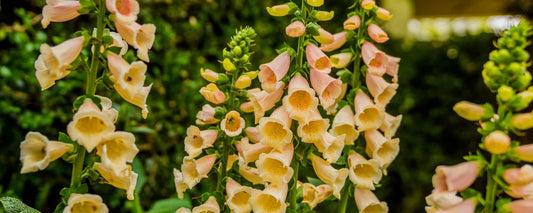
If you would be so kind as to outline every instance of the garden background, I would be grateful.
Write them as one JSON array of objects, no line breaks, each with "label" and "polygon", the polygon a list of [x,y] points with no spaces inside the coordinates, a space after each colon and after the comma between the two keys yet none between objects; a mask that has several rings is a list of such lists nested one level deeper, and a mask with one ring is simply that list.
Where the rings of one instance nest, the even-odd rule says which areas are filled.
[{"label": "garden background", "polygon": [[[389,168],[389,173],[376,192],[380,199],[388,202],[391,212],[422,212],[425,204],[424,197],[432,191],[431,178],[437,165],[460,163],[463,156],[476,149],[480,136],[476,131],[476,125],[457,116],[451,108],[457,101],[464,100],[480,103],[495,99],[484,86],[481,77],[482,66],[487,60],[497,35],[491,27],[488,16],[507,14],[520,15],[531,20],[533,11],[533,0],[485,1],[471,1],[471,5],[460,10],[446,10],[447,6],[461,1],[452,1],[438,5],[437,1],[386,0],[378,3],[393,12],[393,20],[384,27],[392,39],[380,48],[394,56],[401,57],[398,93],[388,107],[392,115],[403,114],[402,124],[397,134],[401,139],[399,156]],[[253,26],[258,34],[256,47],[251,59],[254,68],[275,58],[275,48],[281,48],[284,42],[297,42],[284,35],[284,30],[289,20],[273,18],[266,12],[265,7],[284,2],[269,0],[138,0],[142,8],[139,18],[142,22],[153,23],[157,26],[156,37],[148,65],[147,83],[154,83],[147,103],[151,112],[146,120],[142,119],[134,106],[121,101],[118,128],[135,133],[140,151],[133,168],[140,174],[138,184],[140,205],[147,211],[158,201],[171,198],[168,202],[175,202],[176,197],[172,169],[178,168],[184,155],[183,142],[186,128],[195,121],[195,115],[204,102],[198,91],[206,82],[199,75],[200,67],[221,70],[222,49],[238,27]],[[72,118],[72,103],[84,88],[77,79],[84,79],[85,73],[73,73],[50,89],[42,92],[35,77],[34,63],[39,53],[41,43],[58,43],[80,27],[91,26],[88,17],[83,16],[65,23],[52,24],[45,31],[40,24],[40,14],[45,0],[29,0],[7,1],[0,1],[0,196],[18,197],[31,206],[44,212],[52,212],[60,198],[59,192],[70,180],[70,165],[61,161],[54,162],[45,170],[33,175],[20,175],[19,145],[28,131],[38,131],[54,139]],[[102,196],[112,212],[129,212],[135,204],[125,199],[122,192],[110,186],[98,185],[91,188]],[[331,32],[338,32],[346,16],[344,9],[350,5],[351,1],[326,1],[324,8],[335,11],[335,19],[322,26]],[[464,31],[457,31],[456,21],[464,21]],[[328,203],[318,207],[317,212],[327,212]],[[476,8],[476,2],[487,2],[483,8]],[[119,100],[118,94],[109,94]]]}]

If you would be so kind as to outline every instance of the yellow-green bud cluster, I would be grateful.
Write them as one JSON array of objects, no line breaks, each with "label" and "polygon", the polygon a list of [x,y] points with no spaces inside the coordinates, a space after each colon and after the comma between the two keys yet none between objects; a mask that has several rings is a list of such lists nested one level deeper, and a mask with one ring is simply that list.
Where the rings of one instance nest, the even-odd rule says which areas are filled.
[{"label": "yellow-green bud cluster", "polygon": [[229,41],[228,47],[223,50],[224,63],[224,67],[228,73],[232,73],[236,66],[248,64],[251,54],[250,50],[253,45],[254,47],[254,39],[256,36],[255,30],[250,27],[246,27],[236,32],[236,35],[232,37],[230,43]]}]

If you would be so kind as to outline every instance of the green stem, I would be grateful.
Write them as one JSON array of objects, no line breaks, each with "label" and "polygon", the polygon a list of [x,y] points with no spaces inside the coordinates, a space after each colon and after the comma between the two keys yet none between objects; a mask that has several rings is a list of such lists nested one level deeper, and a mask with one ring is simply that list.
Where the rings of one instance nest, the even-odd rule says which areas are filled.
[{"label": "green stem", "polygon": [[363,8],[359,7],[358,6],[359,13],[357,14],[361,14],[361,23],[358,29],[357,28],[356,43],[354,53],[354,66],[352,78],[352,88],[356,88],[360,86],[361,85],[360,76],[361,75],[360,70],[360,63],[362,59],[362,53],[361,48],[359,44],[359,40],[364,38],[363,37],[363,33],[366,29],[365,24],[365,16],[366,16]]},{"label": "green stem", "polygon": [[338,213],[346,213],[347,205],[349,197],[350,197],[349,192],[352,186],[353,186],[350,181],[346,181],[346,183],[343,190],[342,191],[341,196],[342,196],[340,205]]},{"label": "green stem", "polygon": [[[298,67],[297,72],[303,72],[304,68],[303,56],[305,51],[304,50],[305,42],[306,38],[306,34],[303,35],[298,38],[297,57],[297,65]],[[307,23],[307,19],[306,21],[307,15],[307,10],[306,5],[304,1],[302,1],[301,16],[305,26]]]},{"label": "green stem", "polygon": [[491,158],[491,162],[487,170],[487,177],[488,181],[486,190],[487,190],[486,194],[485,203],[485,208],[484,212],[487,213],[494,213],[495,196],[497,188],[497,183],[494,179],[494,177],[496,173],[496,169],[498,162],[498,156],[496,155],[492,155]]},{"label": "green stem", "polygon": [[299,159],[297,159],[297,155],[293,155],[292,165],[290,166],[294,169],[293,180],[293,184],[291,188],[292,189],[290,195],[290,205],[293,210],[296,210],[298,190],[297,184],[298,184],[299,163]]},{"label": "green stem", "polygon": [[70,192],[78,192],[75,190],[81,186],[81,174],[83,169],[86,151],[86,150],[83,146],[79,145],[77,145],[77,154],[76,159],[73,166],[72,171],[71,183],[70,186],[72,191]]}]

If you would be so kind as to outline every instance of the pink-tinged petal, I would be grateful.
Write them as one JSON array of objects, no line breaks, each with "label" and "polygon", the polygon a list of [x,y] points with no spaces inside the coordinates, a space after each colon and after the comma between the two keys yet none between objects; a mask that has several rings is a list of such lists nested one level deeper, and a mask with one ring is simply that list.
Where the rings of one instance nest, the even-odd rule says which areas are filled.
[{"label": "pink-tinged petal", "polygon": [[263,64],[259,67],[260,71],[258,74],[259,79],[261,83],[261,87],[266,91],[270,93],[276,90],[277,82],[281,80],[287,73],[290,65],[290,57],[286,51],[280,54],[269,63]]},{"label": "pink-tinged petal", "polygon": [[334,41],[333,42],[329,44],[325,44],[320,47],[321,50],[323,51],[330,52],[338,49],[343,46],[346,42],[347,38],[347,32],[341,32],[333,35],[334,39]]},{"label": "pink-tinged petal", "polygon": [[330,163],[335,163],[340,157],[342,153],[342,151],[344,147],[344,141],[345,135],[343,135],[335,136],[327,132],[325,132],[322,136],[322,138],[314,143],[318,150],[323,153],[323,156],[326,161]]},{"label": "pink-tinged petal", "polygon": [[350,63],[352,58],[352,54],[350,53],[339,53],[330,56],[331,63],[333,67],[338,68],[340,69],[345,67]]},{"label": "pink-tinged petal", "polygon": [[358,212],[367,212],[380,213],[384,213],[388,212],[388,208],[387,203],[379,201],[372,191],[365,189],[356,187],[354,191],[354,195],[357,207],[360,211]]},{"label": "pink-tinged petal", "polygon": [[317,187],[316,187],[310,183],[305,183],[301,186],[303,187],[302,192],[303,190],[303,198],[302,203],[307,203],[310,207],[312,209],[329,197],[332,194],[333,190],[330,185],[324,184]]},{"label": "pink-tinged petal", "polygon": [[529,129],[533,127],[533,113],[529,112],[528,113],[524,113],[516,114],[512,117],[510,122],[513,127],[518,129],[521,130],[525,130]]},{"label": "pink-tinged petal", "polygon": [[383,131],[385,137],[389,139],[393,137],[395,134],[401,123],[401,122],[403,115],[393,116],[387,113],[385,113],[385,117],[384,120],[379,129],[382,131]]},{"label": "pink-tinged petal", "polygon": [[364,42],[362,46],[362,57],[364,62],[369,68],[368,72],[375,75],[382,76],[387,70],[388,65],[389,67],[389,59],[388,55],[381,51],[373,44],[369,42]]},{"label": "pink-tinged petal", "polygon": [[365,133],[365,140],[367,141],[366,148],[365,152],[371,157],[379,160],[382,169],[384,174],[387,175],[387,168],[393,161],[397,156],[399,152],[399,138],[392,139],[388,139],[383,136],[379,131],[375,130],[366,130]]},{"label": "pink-tinged petal", "polygon": [[508,204],[510,209],[512,213],[530,213],[533,208],[533,199],[528,199],[524,200],[516,200]]},{"label": "pink-tinged petal", "polygon": [[343,83],[341,86],[341,92],[339,96],[337,96],[337,98],[334,103],[335,104],[330,105],[329,107],[325,108],[324,109],[328,115],[333,115],[337,112],[337,108],[338,104],[344,97],[346,93],[348,85],[347,83]]},{"label": "pink-tinged petal", "polygon": [[514,149],[514,153],[518,156],[520,160],[528,162],[533,162],[533,144],[528,144],[524,145],[521,145],[517,147]]},{"label": "pink-tinged petal", "polygon": [[246,129],[245,127],[245,132],[249,140],[254,143],[258,143],[260,140],[260,136],[258,131],[256,127],[247,127]]},{"label": "pink-tinged petal", "polygon": [[331,186],[333,190],[333,195],[338,199],[342,198],[341,197],[340,191],[344,186],[346,179],[349,174],[348,168],[342,168],[338,170],[331,166],[328,162],[321,158],[311,153],[308,157],[312,162],[313,168],[316,174],[320,180],[327,184]]},{"label": "pink-tinged petal", "polygon": [[323,73],[315,69],[311,69],[310,74],[311,85],[315,90],[318,94],[321,106],[325,108],[328,108],[336,104],[338,97],[343,93],[342,82],[340,79],[336,79],[330,76],[326,73]]},{"label": "pink-tinged petal", "polygon": [[106,0],[106,6],[109,12],[113,13],[117,19],[120,19],[121,21],[128,22],[132,22],[136,21],[137,17],[138,12],[139,14],[139,5],[137,1],[138,0]]},{"label": "pink-tinged petal", "polygon": [[36,76],[38,81],[41,86],[42,90],[44,90],[54,85],[55,81],[63,78],[71,72],[68,70],[71,66],[70,64],[76,59],[81,51],[83,45],[84,37],[77,37],[65,41],[58,45],[53,47],[51,47],[46,44],[41,44],[40,49],[41,53],[35,63],[36,72]]},{"label": "pink-tinged petal", "polygon": [[359,16],[358,15],[354,15],[354,16],[349,17],[343,24],[344,29],[347,30],[355,30],[355,29],[359,28],[360,24],[361,21]]},{"label": "pink-tinged petal", "polygon": [[378,43],[383,43],[389,40],[389,38],[386,32],[381,29],[378,25],[372,23],[368,25],[368,32],[371,39]]},{"label": "pink-tinged petal", "polygon": [[393,77],[392,82],[397,83],[398,81],[398,73],[400,58],[391,56],[388,56],[388,63],[386,68],[386,72],[389,76]]},{"label": "pink-tinged petal", "polygon": [[302,36],[305,32],[306,28],[304,24],[300,21],[295,21],[287,26],[285,30],[286,34],[287,35],[291,37],[298,37]]},{"label": "pink-tinged petal", "polygon": [[367,94],[359,89],[354,99],[355,115],[355,123],[358,127],[358,131],[364,131],[379,128],[383,122],[385,116],[384,109],[376,106]]},{"label": "pink-tinged petal", "polygon": [[214,108],[208,104],[205,104],[202,108],[202,110],[197,113],[196,118],[197,118],[196,122],[198,125],[213,124],[219,122],[220,120],[215,118],[214,116],[215,114],[215,108]]},{"label": "pink-tinged petal", "polygon": [[350,171],[349,177],[353,184],[358,188],[362,188],[371,190],[375,190],[374,184],[378,184],[382,177],[382,172],[380,168],[379,161],[376,159],[370,159],[368,160],[358,153],[352,150],[351,150],[348,157],[348,167]]},{"label": "pink-tinged petal", "polygon": [[201,88],[200,91],[201,95],[208,101],[214,104],[221,104],[225,101],[226,97],[226,95],[213,83],[211,83],[206,86]]},{"label": "pink-tinged petal", "polygon": [[317,41],[322,44],[329,44],[333,42],[334,40],[334,39],[333,35],[329,32],[323,29],[324,28],[319,28],[318,31],[319,35],[315,36],[312,37]]},{"label": "pink-tinged petal", "polygon": [[531,182],[529,183],[524,185],[512,184],[509,186],[507,191],[505,191],[508,195],[514,198],[529,198],[533,197],[533,182]]},{"label": "pink-tinged petal", "polygon": [[156,29],[155,25],[151,24],[145,24],[141,25],[136,22],[125,22],[118,19],[115,22],[117,30],[124,40],[135,48],[137,49],[137,56],[142,60],[147,62],[149,61],[148,50],[151,49],[155,38],[155,33]]},{"label": "pink-tinged petal", "polygon": [[214,83],[219,80],[219,73],[216,72],[210,69],[206,69],[202,68],[200,70],[200,75],[206,80],[212,83]]},{"label": "pink-tinged petal", "polygon": [[374,98],[374,100],[376,103],[377,107],[384,108],[390,101],[394,96],[399,85],[396,83],[389,83],[382,78],[383,77],[373,75],[371,74],[367,74],[366,77],[366,81],[369,91]]},{"label": "pink-tinged petal", "polygon": [[259,155],[259,157],[255,163],[258,170],[260,176],[266,181],[272,183],[283,184],[287,184],[291,179],[294,172],[290,164],[294,153],[294,148],[292,144],[287,144],[281,152],[276,150],[269,153],[263,153]]},{"label": "pink-tinged petal", "polygon": [[254,109],[255,123],[259,122],[259,120],[263,117],[265,112],[273,108],[275,105],[281,98],[283,94],[285,85],[282,81],[276,83],[276,85],[275,89],[272,93],[268,93],[268,92],[263,90],[263,91],[256,92],[251,90],[249,90],[248,94],[251,102],[252,102]]},{"label": "pink-tinged petal", "polygon": [[246,164],[251,163],[249,162],[254,162],[258,159],[260,155],[264,153],[268,153],[272,151],[272,147],[265,145],[261,143],[250,144],[248,138],[244,137],[239,141],[236,142],[236,147],[238,151],[240,156],[241,156]]},{"label": "pink-tinged petal", "polygon": [[533,168],[531,165],[527,164],[519,168],[514,168],[506,169],[503,174],[503,177],[505,181],[511,185],[524,185],[533,182]]},{"label": "pink-tinged petal", "polygon": [[192,210],[193,213],[220,213],[220,208],[218,203],[215,197],[214,196],[210,196],[208,200],[203,204],[199,206],[194,207]]},{"label": "pink-tinged petal", "polygon": [[332,127],[330,131],[331,134],[336,135],[345,135],[344,145],[353,145],[355,140],[359,137],[359,132],[355,129],[354,116],[353,112],[350,107],[350,106],[347,105],[337,112],[333,121]]},{"label": "pink-tinged petal", "polygon": [[260,142],[273,148],[279,151],[282,151],[286,144],[290,144],[292,141],[292,137],[293,133],[290,129],[291,125],[291,120],[289,117],[287,112],[282,107],[278,107],[271,115],[270,117],[263,117],[261,118],[257,127],[260,137]]},{"label": "pink-tinged petal", "polygon": [[476,162],[465,162],[452,166],[439,166],[436,168],[436,172],[432,179],[433,185],[436,191],[461,191],[469,187],[475,180],[479,171],[479,164]]},{"label": "pink-tinged petal", "polygon": [[251,212],[252,208],[249,202],[250,198],[251,198],[253,193],[257,190],[250,187],[240,185],[239,183],[235,181],[231,178],[227,178],[226,191],[227,196],[226,205],[234,212]]},{"label": "pink-tinged petal", "polygon": [[426,206],[426,212],[437,212],[441,210],[448,209],[461,203],[463,200],[461,197],[457,196],[457,192],[454,191],[452,192],[445,191],[439,192],[437,190],[433,190],[431,194],[427,196],[426,197],[425,199],[428,206]]},{"label": "pink-tinged petal", "polygon": [[102,137],[102,140],[96,148],[96,154],[100,156],[102,164],[107,167],[112,169],[117,175],[127,166],[126,162],[132,163],[139,150],[135,144],[135,137],[132,133],[120,131],[114,131],[116,132],[109,133]]},{"label": "pink-tinged petal", "polygon": [[187,135],[184,140],[185,150],[189,156],[193,158],[199,156],[205,148],[212,147],[217,137],[218,132],[215,130],[206,130],[200,131],[199,127],[193,126],[189,126],[187,129]]},{"label": "pink-tinged petal", "polygon": [[287,204],[285,202],[288,190],[288,184],[268,184],[263,191],[258,191],[254,194],[250,200],[250,205],[251,203],[254,212],[263,212],[282,213],[286,211]]},{"label": "pink-tinged petal", "polygon": [[391,19],[392,17],[391,13],[387,10],[383,8],[379,7],[378,8],[376,12],[377,17],[382,20],[385,20],[386,21]]},{"label": "pink-tinged petal", "polygon": [[63,22],[71,20],[75,18],[80,15],[77,11],[81,8],[79,1],[69,0],[47,0],[47,5],[43,6],[43,11],[42,13],[43,17],[41,21],[42,26],[46,29],[50,22]]},{"label": "pink-tinged petal", "polygon": [[69,198],[66,206],[63,211],[63,213],[77,213],[81,212],[104,213],[109,213],[108,207],[104,204],[102,199],[99,195],[87,194],[82,194],[72,193]]},{"label": "pink-tinged petal", "polygon": [[331,64],[330,60],[327,55],[324,54],[315,44],[311,43],[309,43],[306,48],[306,57],[308,62],[311,67],[320,72],[325,73],[330,73],[331,69]]},{"label": "pink-tinged petal", "polygon": [[239,107],[240,110],[246,113],[249,113],[254,112],[254,106],[252,102],[251,101],[247,101],[249,102],[242,103]]},{"label": "pink-tinged petal", "polygon": [[476,202],[474,198],[473,198],[462,201],[461,203],[460,203],[448,209],[441,211],[443,213],[474,213],[476,208]]},{"label": "pink-tinged petal", "polygon": [[259,175],[258,169],[256,168],[251,167],[246,164],[242,158],[243,157],[239,157],[239,174],[244,178],[250,182],[254,185],[259,184],[264,184],[265,182]]},{"label": "pink-tinged petal", "polygon": [[315,96],[315,91],[309,87],[307,80],[299,74],[298,74],[290,81],[288,89],[288,93],[283,99],[283,105],[284,109],[288,112],[291,119],[294,119],[300,122],[305,122],[310,117],[314,110],[316,110],[318,104],[318,100]]},{"label": "pink-tinged petal", "polygon": [[365,10],[369,10],[373,9],[375,5],[376,5],[375,0],[363,0],[361,4],[361,5]]}]

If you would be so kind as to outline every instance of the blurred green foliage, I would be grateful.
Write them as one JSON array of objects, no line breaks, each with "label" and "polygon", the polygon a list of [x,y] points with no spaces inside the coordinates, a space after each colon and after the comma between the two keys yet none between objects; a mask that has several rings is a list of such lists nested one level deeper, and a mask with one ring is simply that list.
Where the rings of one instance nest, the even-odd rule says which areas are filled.
[{"label": "blurred green foliage", "polygon": [[[103,87],[98,88],[97,93],[113,97],[115,105],[120,111],[118,127],[135,133],[140,151],[134,167],[137,172],[142,171],[137,193],[140,203],[125,202],[124,192],[107,185],[90,186],[90,190],[102,195],[111,212],[133,212],[139,207],[148,211],[155,204],[165,207],[174,204],[176,194],[173,181],[172,168],[178,168],[184,155],[183,142],[186,128],[194,122],[196,113],[204,102],[198,91],[205,83],[198,74],[201,67],[222,70],[219,61],[225,44],[237,28],[244,26],[253,26],[258,34],[256,48],[251,60],[255,68],[275,57],[275,50],[286,42],[290,44],[296,41],[284,35],[284,29],[289,20],[273,18],[266,13],[265,7],[281,3],[273,0],[229,0],[225,1],[205,0],[140,0],[141,10],[139,23],[154,23],[157,27],[155,44],[151,52],[147,82],[155,84],[147,101],[151,112],[146,120],[141,119],[139,109],[127,103],[116,94]],[[398,134],[401,139],[401,150],[398,159],[391,165],[388,176],[383,179],[383,186],[376,190],[378,197],[388,202],[391,212],[422,212],[425,204],[424,198],[432,190],[431,179],[436,165],[460,163],[462,156],[475,149],[480,138],[471,122],[463,120],[453,112],[452,106],[461,99],[479,103],[494,99],[483,85],[481,78],[482,65],[488,58],[488,53],[493,49],[492,42],[496,38],[492,33],[472,36],[455,37],[445,42],[421,42],[407,43],[402,40],[391,41],[382,47],[388,54],[401,57],[400,74],[400,87],[396,96],[388,107],[391,114],[404,114],[403,122]],[[53,23],[44,31],[40,25],[39,15],[45,1],[39,0],[1,1],[0,27],[0,137],[3,145],[0,151],[0,196],[11,196],[20,198],[27,204],[44,212],[52,212],[60,198],[59,191],[69,183],[71,166],[59,160],[51,164],[45,171],[20,176],[19,145],[28,131],[39,131],[53,140],[57,139],[58,131],[64,132],[72,116],[72,102],[83,93],[85,73],[74,72],[46,91],[41,91],[34,74],[34,61],[39,54],[39,46],[43,43],[55,45],[67,38],[79,27],[92,28],[94,17],[81,16],[66,23]],[[332,32],[339,31],[350,2],[327,1],[324,7],[335,11],[336,18],[324,27]],[[316,210],[325,213],[332,204],[327,202]],[[203,190],[209,190],[209,184],[203,184]],[[199,204],[197,199],[193,199],[192,205]],[[186,202],[178,204],[187,206],[192,203]],[[200,195],[193,190],[192,195]]]}]

